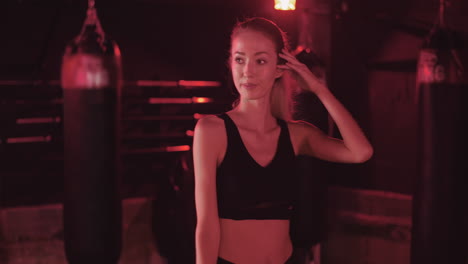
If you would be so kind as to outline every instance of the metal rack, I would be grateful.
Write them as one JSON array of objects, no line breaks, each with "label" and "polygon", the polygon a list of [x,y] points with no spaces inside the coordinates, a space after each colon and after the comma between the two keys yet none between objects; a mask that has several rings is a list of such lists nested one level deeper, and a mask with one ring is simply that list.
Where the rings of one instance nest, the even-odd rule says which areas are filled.
[{"label": "metal rack", "polygon": [[[125,82],[122,90],[121,107],[121,153],[123,165],[123,183],[138,189],[138,185],[155,183],[160,175],[172,174],[180,156],[191,150],[193,130],[197,120],[207,114],[219,113],[226,110],[229,103],[226,90],[221,82],[213,81],[192,81],[188,80],[172,81],[139,80]],[[63,183],[63,137],[62,92],[59,81],[20,81],[0,80],[0,159],[3,164],[0,168],[0,205],[18,204],[22,205],[60,201]],[[123,196],[138,195],[132,192]]]}]

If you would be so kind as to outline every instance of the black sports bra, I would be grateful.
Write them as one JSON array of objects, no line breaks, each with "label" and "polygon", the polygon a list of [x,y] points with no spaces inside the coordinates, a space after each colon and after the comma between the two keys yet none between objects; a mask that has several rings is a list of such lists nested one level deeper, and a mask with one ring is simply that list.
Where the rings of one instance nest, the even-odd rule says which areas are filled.
[{"label": "black sports bra", "polygon": [[294,198],[296,177],[295,168],[295,155],[290,139],[288,127],[285,121],[277,119],[281,129],[276,152],[274,158],[268,165],[264,167],[258,164],[252,157],[247,150],[240,135],[237,127],[231,118],[225,113],[217,116],[224,120],[227,134],[227,149],[224,159],[217,169],[217,181],[216,179],[219,217],[238,220],[249,219],[290,219],[292,213]]}]

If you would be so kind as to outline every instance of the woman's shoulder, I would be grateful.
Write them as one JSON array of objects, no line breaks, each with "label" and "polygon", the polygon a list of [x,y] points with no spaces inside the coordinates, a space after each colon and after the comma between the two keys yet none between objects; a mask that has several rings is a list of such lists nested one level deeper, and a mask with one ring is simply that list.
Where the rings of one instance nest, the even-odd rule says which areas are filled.
[{"label": "woman's shoulder", "polygon": [[318,128],[312,124],[305,121],[299,120],[289,120],[291,121],[287,121],[287,122],[289,129],[291,129],[295,131],[300,132],[314,131],[318,130]]},{"label": "woman's shoulder", "polygon": [[215,115],[206,115],[199,119],[195,127],[194,134],[194,150],[198,151],[209,150],[210,153],[221,153],[225,147],[227,143],[225,128],[223,119],[222,119]]},{"label": "woman's shoulder", "polygon": [[324,132],[322,131],[317,127],[312,124],[305,121],[299,120],[293,120],[287,122],[290,133],[293,137],[300,138],[315,136],[321,137],[325,136]]},{"label": "woman's shoulder", "polygon": [[214,128],[224,124],[224,123],[223,119],[218,116],[220,115],[205,115],[198,119],[197,125],[204,127]]},{"label": "woman's shoulder", "polygon": [[224,128],[224,123],[223,119],[222,119],[216,115],[205,115],[197,121],[195,128],[195,134],[202,134],[205,136],[218,138],[220,133],[223,132]]}]

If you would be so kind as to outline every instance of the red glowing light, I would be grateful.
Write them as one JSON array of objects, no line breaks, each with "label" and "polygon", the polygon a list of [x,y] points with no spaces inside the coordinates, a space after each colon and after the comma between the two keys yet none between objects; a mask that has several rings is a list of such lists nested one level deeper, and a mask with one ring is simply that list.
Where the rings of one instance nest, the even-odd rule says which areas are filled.
[{"label": "red glowing light", "polygon": [[153,104],[183,104],[202,103],[208,103],[213,102],[213,98],[203,97],[181,98],[158,98],[154,97],[148,99],[148,103]]},{"label": "red glowing light", "polygon": [[181,80],[177,83],[181,86],[190,87],[220,87],[221,85],[221,83],[216,81],[193,81],[185,80]]},{"label": "red glowing light", "polygon": [[210,98],[204,97],[193,97],[193,102],[196,103],[208,103],[214,101]]},{"label": "red glowing light", "polygon": [[186,133],[187,136],[192,137],[194,136],[194,131],[192,130],[187,130]]},{"label": "red glowing light", "polygon": [[27,143],[46,142],[50,142],[52,138],[50,135],[46,135],[48,136],[37,136],[25,137],[7,138],[6,143],[14,144],[17,143]]},{"label": "red glowing light", "polygon": [[33,124],[52,123],[58,123],[61,121],[60,117],[38,117],[34,118],[20,118],[16,120],[16,123],[19,124]]},{"label": "red glowing light", "polygon": [[192,103],[192,99],[190,98],[149,98],[148,102],[151,104],[190,104]]},{"label": "red glowing light", "polygon": [[188,151],[190,150],[190,146],[188,145],[182,145],[178,146],[170,146],[166,147],[166,151],[169,152],[179,152]]},{"label": "red glowing light", "polygon": [[177,81],[162,81],[144,80],[140,80],[136,81],[136,83],[137,86],[146,87],[156,86],[171,87],[177,87],[178,84]]}]

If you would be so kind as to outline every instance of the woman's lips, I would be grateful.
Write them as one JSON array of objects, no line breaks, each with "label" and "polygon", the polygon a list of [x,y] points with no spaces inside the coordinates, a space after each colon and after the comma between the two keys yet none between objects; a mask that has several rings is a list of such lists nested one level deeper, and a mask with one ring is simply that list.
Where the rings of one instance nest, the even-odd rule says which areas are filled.
[{"label": "woman's lips", "polygon": [[244,87],[246,89],[252,89],[256,87],[258,85],[251,83],[245,83],[240,86]]}]

